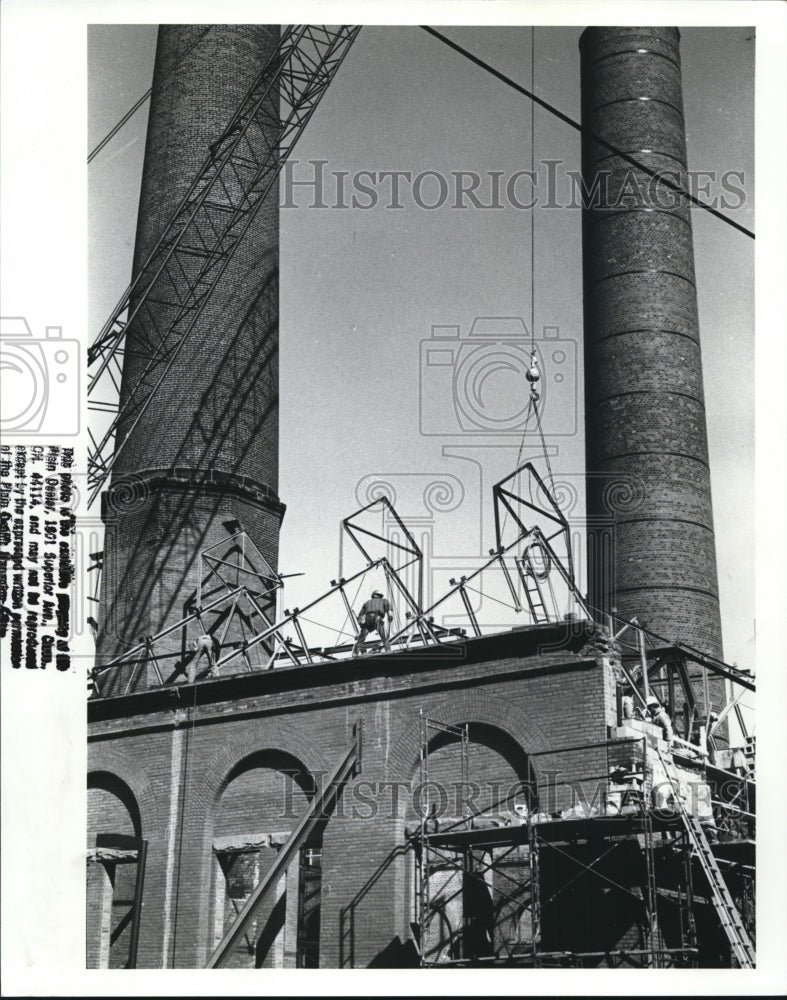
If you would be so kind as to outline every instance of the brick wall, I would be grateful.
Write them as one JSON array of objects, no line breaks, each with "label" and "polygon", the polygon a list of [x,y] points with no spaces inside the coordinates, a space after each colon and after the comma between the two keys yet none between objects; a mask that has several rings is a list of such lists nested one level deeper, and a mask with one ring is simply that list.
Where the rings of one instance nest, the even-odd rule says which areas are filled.
[{"label": "brick wall", "polygon": [[[471,641],[464,661],[449,665],[443,659],[369,658],[329,670],[320,666],[287,669],[91,704],[90,770],[115,773],[138,798],[142,835],[151,841],[138,963],[143,967],[202,967],[214,943],[215,840],[232,834],[287,831],[304,804],[309,775],[318,780],[336,764],[351,741],[354,722],[363,720],[362,772],[349,783],[324,831],[320,962],[325,967],[364,967],[396,938],[411,938],[413,862],[404,827],[416,818],[412,794],[419,781],[419,710],[446,724],[470,723],[470,780],[480,785],[475,804],[482,809],[530,774],[527,754],[604,739],[616,713],[609,680],[601,664],[572,652],[517,655],[517,635],[506,634],[508,656],[499,655],[500,637]],[[434,746],[429,778],[449,785],[445,815],[454,815],[453,789],[461,776],[456,743]],[[588,755],[552,753],[548,767],[559,770],[588,769]],[[122,715],[113,711],[115,701],[123,703]]]},{"label": "brick wall", "polygon": [[[587,461],[589,534],[589,583],[591,603],[606,611],[615,606],[623,619],[637,615],[644,624],[670,641],[681,640],[721,657],[721,637],[691,223],[688,205],[667,188],[654,186],[651,177],[589,135],[583,135],[583,177],[590,196],[583,214],[584,311]],[[673,182],[685,182],[687,162],[682,102],[679,41],[677,28],[588,28],[581,37],[583,126],[652,170],[669,171]],[[640,483],[639,496],[625,509],[610,509],[604,489],[617,478]],[[710,688],[717,708],[723,701],[723,682],[713,679]],[[611,532],[612,546],[605,551],[594,534]]]}]

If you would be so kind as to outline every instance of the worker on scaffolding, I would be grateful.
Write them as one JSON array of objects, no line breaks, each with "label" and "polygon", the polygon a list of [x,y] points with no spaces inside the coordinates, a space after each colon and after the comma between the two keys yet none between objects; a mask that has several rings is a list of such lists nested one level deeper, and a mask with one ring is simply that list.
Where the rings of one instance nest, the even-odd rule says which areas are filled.
[{"label": "worker on scaffolding", "polygon": [[360,648],[370,633],[376,631],[380,637],[386,650],[390,653],[391,647],[388,638],[388,628],[393,618],[392,608],[390,603],[379,590],[374,590],[370,599],[365,602],[358,615],[358,619],[361,630],[353,649],[353,656],[358,657]]},{"label": "worker on scaffolding", "polygon": [[647,698],[646,705],[646,710],[652,722],[661,727],[664,739],[668,745],[672,742],[673,736],[673,727],[669,716],[666,710],[660,703],[657,697],[652,695]]},{"label": "worker on scaffolding", "polygon": [[194,641],[194,655],[188,665],[188,683],[193,683],[196,678],[197,666],[204,655],[208,661],[208,670],[207,677],[216,677],[215,667],[220,650],[220,643],[216,637],[205,630]]}]

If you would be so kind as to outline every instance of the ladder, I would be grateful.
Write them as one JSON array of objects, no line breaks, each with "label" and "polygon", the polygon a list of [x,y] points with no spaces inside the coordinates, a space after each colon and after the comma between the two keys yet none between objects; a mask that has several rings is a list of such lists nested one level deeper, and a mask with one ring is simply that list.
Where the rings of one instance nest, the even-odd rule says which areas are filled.
[{"label": "ladder", "polygon": [[746,762],[748,773],[751,778],[754,778],[755,774],[756,744],[756,737],[753,735],[747,735],[745,739],[744,754]]},{"label": "ladder", "polygon": [[657,747],[656,752],[666,773],[674,794],[675,800],[692,848],[692,854],[697,858],[710,885],[713,902],[723,928],[730,944],[733,957],[740,968],[749,969],[755,967],[755,950],[736,905],[724,880],[702,826],[697,818],[688,812],[680,795],[679,784],[671,763],[667,761]]},{"label": "ladder", "polygon": [[525,566],[521,575],[523,581],[525,593],[532,618],[535,624],[540,624],[549,622],[549,617],[538,580]]},{"label": "ladder", "polygon": [[659,947],[661,934],[658,920],[657,903],[658,899],[653,844],[652,818],[646,810],[643,824],[644,834],[644,853],[646,865],[646,903],[648,919],[648,938],[651,966],[655,968],[661,966],[661,958]]}]

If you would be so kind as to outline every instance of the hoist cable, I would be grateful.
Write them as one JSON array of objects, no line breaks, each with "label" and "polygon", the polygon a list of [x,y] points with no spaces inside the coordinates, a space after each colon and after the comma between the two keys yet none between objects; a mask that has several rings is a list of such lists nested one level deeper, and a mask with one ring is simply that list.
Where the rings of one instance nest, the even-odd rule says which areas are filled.
[{"label": "hoist cable", "polygon": [[[531,413],[534,407],[534,398],[531,392],[528,408],[526,415],[515,468],[519,468],[524,447],[527,430],[530,419]],[[503,545],[503,539],[509,511],[506,505],[506,512],[500,534],[499,542]]]},{"label": "hoist cable", "polygon": [[555,491],[553,475],[542,427],[537,402],[534,401],[533,406],[536,416],[536,420],[543,452],[549,476],[550,484],[553,496]]},{"label": "hoist cable", "polygon": [[[535,211],[531,208],[530,217],[531,257],[530,263],[531,277],[530,287],[531,305],[531,358],[535,353],[535,303],[534,292],[535,282],[534,278],[535,270],[535,256],[534,251],[535,241],[534,237],[535,221]],[[535,114],[535,102],[531,101],[530,105],[531,111],[531,143],[530,176],[535,178],[535,138],[534,134]],[[531,92],[534,92],[535,32],[534,26],[531,26]]]}]

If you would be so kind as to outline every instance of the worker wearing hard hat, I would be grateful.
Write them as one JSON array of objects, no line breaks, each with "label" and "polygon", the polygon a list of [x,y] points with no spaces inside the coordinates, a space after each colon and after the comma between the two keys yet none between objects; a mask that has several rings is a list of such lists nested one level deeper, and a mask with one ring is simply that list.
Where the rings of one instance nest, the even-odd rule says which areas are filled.
[{"label": "worker wearing hard hat", "polygon": [[669,716],[667,712],[656,697],[651,695],[647,698],[646,705],[647,712],[652,722],[662,728],[664,738],[668,744],[671,743],[673,736],[673,727]]},{"label": "worker wearing hard hat", "polygon": [[391,648],[388,638],[387,626],[391,623],[393,617],[391,605],[379,590],[374,590],[370,599],[365,602],[358,615],[358,619],[361,629],[359,636],[353,648],[353,656],[357,656],[360,645],[365,641],[370,632],[376,631],[382,640],[386,650],[390,652]]}]

